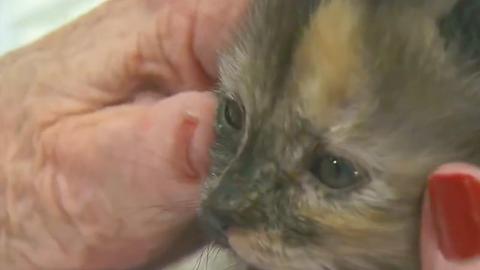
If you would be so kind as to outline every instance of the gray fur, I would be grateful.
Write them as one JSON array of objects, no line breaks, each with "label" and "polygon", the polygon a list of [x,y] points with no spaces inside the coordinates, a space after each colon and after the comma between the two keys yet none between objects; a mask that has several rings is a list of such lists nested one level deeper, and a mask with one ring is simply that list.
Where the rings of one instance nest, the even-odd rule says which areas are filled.
[{"label": "gray fur", "polygon": [[[221,72],[222,79],[218,92],[220,102],[217,119],[217,141],[212,151],[213,169],[206,189],[202,212],[206,219],[222,219],[231,225],[248,231],[274,233],[282,243],[262,243],[262,249],[255,254],[263,261],[247,261],[264,270],[400,270],[419,269],[418,246],[418,234],[421,200],[428,174],[443,162],[458,161],[480,164],[480,146],[477,140],[480,134],[480,80],[477,68],[468,61],[455,40],[446,40],[436,28],[433,32],[435,36],[429,40],[424,37],[440,18],[437,11],[431,12],[423,6],[407,2],[362,0],[368,5],[369,24],[364,35],[366,67],[370,77],[368,95],[352,99],[345,110],[353,110],[352,125],[343,134],[327,129],[320,131],[311,128],[311,120],[303,118],[298,100],[287,86],[287,78],[294,79],[291,67],[293,54],[313,11],[323,1],[258,0],[234,47],[223,56]],[[319,146],[324,150],[353,160],[369,172],[369,179],[359,187],[344,191],[329,190],[318,184],[305,173],[311,157]],[[361,229],[354,227],[348,236],[321,221],[323,217],[313,217],[303,214],[302,209],[323,209],[324,213],[331,212],[360,218],[370,212],[379,213],[381,217],[371,221],[372,227]],[[246,126],[241,133],[225,126],[223,115],[225,97],[235,98],[245,107]],[[292,181],[291,171],[299,172],[303,182]]]}]

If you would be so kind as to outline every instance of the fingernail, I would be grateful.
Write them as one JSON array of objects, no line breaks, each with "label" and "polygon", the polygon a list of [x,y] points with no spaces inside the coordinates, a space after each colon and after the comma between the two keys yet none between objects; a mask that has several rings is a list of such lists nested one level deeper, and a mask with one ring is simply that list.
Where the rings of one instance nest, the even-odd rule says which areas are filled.
[{"label": "fingernail", "polygon": [[437,174],[430,177],[429,192],[433,220],[440,248],[445,258],[452,261],[457,260],[466,260],[474,257],[480,255],[480,182],[470,175],[466,174]]},{"label": "fingernail", "polygon": [[185,165],[184,172],[192,179],[198,179],[198,173],[194,165],[194,162],[192,156],[192,150],[193,138],[199,124],[199,119],[192,114],[187,112],[184,116],[182,120],[181,126],[178,131],[176,140],[177,140],[179,145],[177,149],[181,152],[180,154]]}]

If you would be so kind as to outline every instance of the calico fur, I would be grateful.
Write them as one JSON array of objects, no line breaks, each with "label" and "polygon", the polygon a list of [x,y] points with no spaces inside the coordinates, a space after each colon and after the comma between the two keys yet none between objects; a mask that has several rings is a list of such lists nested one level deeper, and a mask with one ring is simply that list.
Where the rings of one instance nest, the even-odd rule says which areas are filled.
[{"label": "calico fur", "polygon": [[[461,27],[451,29],[444,25],[457,6],[455,1],[330,0],[318,1],[258,0],[254,4],[247,22],[239,33],[236,44],[224,54],[221,65],[221,82],[218,88],[219,106],[216,125],[217,139],[212,151],[213,167],[205,191],[202,216],[219,238],[226,237],[230,246],[240,259],[259,269],[270,270],[419,270],[418,243],[420,204],[428,175],[436,166],[453,161],[480,163],[480,122],[479,69],[469,45]],[[345,190],[333,190],[316,181],[308,172],[313,155],[324,152],[347,159],[365,172],[366,177],[360,184]],[[233,99],[243,107],[245,123],[241,132],[227,127],[224,117],[227,99]]]}]

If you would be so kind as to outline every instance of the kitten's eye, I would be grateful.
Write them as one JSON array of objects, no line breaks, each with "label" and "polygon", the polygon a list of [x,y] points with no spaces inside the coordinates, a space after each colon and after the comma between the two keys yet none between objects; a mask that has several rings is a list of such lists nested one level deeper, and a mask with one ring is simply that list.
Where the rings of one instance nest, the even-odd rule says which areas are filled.
[{"label": "kitten's eye", "polygon": [[227,123],[232,127],[237,130],[241,130],[243,128],[244,122],[244,114],[243,110],[240,106],[235,100],[231,99],[226,99],[225,107],[224,112],[224,116]]},{"label": "kitten's eye", "polygon": [[352,186],[356,184],[361,180],[361,176],[359,171],[349,162],[340,158],[328,155],[321,155],[315,159],[310,169],[311,173],[324,184],[329,187],[335,189],[341,189],[346,188]]}]

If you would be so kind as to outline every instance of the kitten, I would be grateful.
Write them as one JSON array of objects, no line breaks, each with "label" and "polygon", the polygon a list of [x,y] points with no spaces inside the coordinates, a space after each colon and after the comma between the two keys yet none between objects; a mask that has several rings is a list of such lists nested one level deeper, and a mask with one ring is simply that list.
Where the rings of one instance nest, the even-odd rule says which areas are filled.
[{"label": "kitten", "polygon": [[218,91],[219,105],[216,124],[217,140],[212,152],[213,167],[206,189],[201,214],[216,241],[227,243],[239,258],[255,268],[267,270],[394,270],[419,269],[418,242],[421,199],[428,175],[435,167],[450,161],[480,162],[480,89],[479,64],[474,59],[480,55],[480,1],[420,0],[254,0],[249,18],[234,47],[223,56],[221,66],[221,81]]}]

